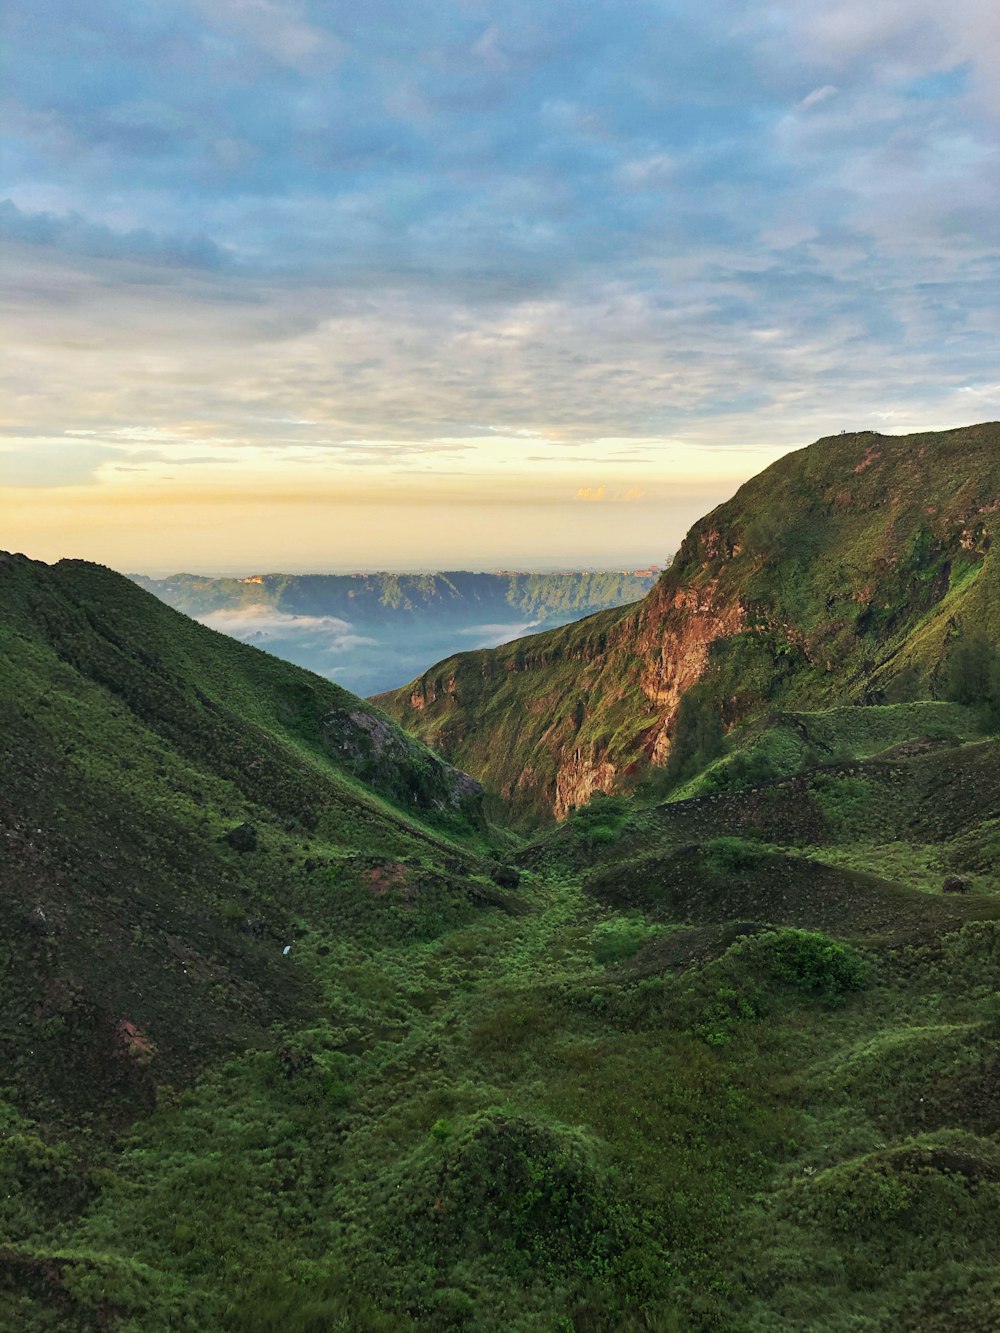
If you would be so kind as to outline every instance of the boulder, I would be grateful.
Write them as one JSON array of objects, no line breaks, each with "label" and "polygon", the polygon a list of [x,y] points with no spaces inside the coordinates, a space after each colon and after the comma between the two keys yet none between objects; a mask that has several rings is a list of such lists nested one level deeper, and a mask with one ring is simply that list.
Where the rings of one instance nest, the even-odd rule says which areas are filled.
[{"label": "boulder", "polygon": [[942,892],[947,893],[966,893],[970,891],[971,885],[968,880],[957,876],[949,876],[944,879],[942,887]]},{"label": "boulder", "polygon": [[256,827],[248,821],[229,831],[223,838],[225,842],[239,852],[250,852],[256,850],[258,843],[258,837]]},{"label": "boulder", "polygon": [[507,889],[515,889],[519,886],[520,876],[519,870],[513,866],[498,864],[491,869],[491,877],[496,886]]}]

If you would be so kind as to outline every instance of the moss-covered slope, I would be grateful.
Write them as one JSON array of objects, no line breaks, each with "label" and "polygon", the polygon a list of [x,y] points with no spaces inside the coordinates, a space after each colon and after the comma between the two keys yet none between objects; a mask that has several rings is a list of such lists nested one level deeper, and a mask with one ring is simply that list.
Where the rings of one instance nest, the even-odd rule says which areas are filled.
[{"label": "moss-covered slope", "polygon": [[411,685],[378,700],[392,716],[525,811],[564,813],[598,790],[628,789],[650,763],[663,763],[669,751],[681,697],[696,682],[727,725],[780,706],[809,707],[919,695],[940,688],[949,651],[962,635],[981,630],[1000,643],[1000,569],[991,548],[1000,500],[1000,424],[992,423],[949,431],[890,438],[869,432],[830,437],[780,459],[692,528],[670,568],[641,603],[491,650],[461,654],[435,666]]},{"label": "moss-covered slope", "polygon": [[[352,892],[409,894],[414,913],[467,910],[491,890],[476,882],[481,825],[477,787],[360,700],[316,677],[198,626],[107,569],[73,561],[50,567],[12,555],[0,558],[0,724],[4,756],[0,786],[1,928],[6,952],[0,1042],[7,1076],[18,1081],[25,1104],[58,1116],[76,1116],[82,1109],[124,1120],[154,1100],[157,1083],[185,1078],[215,1052],[240,1043],[305,1003],[305,982],[291,956],[303,928],[334,924],[350,907]],[[337,866],[346,887],[340,902],[319,884]]]}]

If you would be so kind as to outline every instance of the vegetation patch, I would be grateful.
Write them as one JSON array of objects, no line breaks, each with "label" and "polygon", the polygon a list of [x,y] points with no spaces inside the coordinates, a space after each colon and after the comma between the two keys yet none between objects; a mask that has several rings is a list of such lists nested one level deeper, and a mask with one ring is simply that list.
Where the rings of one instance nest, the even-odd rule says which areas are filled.
[{"label": "vegetation patch", "polygon": [[733,836],[723,836],[711,840],[705,845],[706,865],[711,873],[722,876],[744,875],[750,873],[758,867],[766,854],[766,849],[759,844],[744,838]]},{"label": "vegetation patch", "polygon": [[613,965],[623,962],[632,957],[648,942],[660,933],[655,927],[651,927],[640,917],[616,916],[597,924],[592,932],[591,941],[595,961],[602,965]]}]

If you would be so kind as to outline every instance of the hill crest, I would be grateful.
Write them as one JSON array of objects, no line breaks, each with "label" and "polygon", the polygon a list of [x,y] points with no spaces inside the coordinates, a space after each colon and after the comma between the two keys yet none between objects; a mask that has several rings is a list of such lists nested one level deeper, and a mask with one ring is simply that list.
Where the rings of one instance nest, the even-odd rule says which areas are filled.
[{"label": "hill crest", "polygon": [[868,431],[827,437],[779,459],[692,527],[669,568],[641,602],[524,640],[444,660],[403,689],[376,698],[394,718],[527,812],[552,811],[559,817],[597,792],[627,789],[671,752],[681,696],[698,685],[727,726],[775,706],[820,707],[842,702],[874,702],[912,678],[914,689],[937,690],[951,644],[966,629],[983,629],[1000,642],[996,567],[989,551],[1000,501],[1000,423],[894,437]]}]

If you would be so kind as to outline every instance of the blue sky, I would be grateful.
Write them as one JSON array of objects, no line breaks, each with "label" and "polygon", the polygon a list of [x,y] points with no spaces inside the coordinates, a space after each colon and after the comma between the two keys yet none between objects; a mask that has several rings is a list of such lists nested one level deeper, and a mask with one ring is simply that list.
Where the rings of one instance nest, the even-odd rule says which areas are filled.
[{"label": "blue sky", "polygon": [[693,517],[783,450],[846,427],[900,431],[998,416],[1000,18],[991,3],[959,0],[948,9],[925,0],[678,3],[306,3],[302,0],[191,0],[187,3],[9,0],[4,10],[0,176],[5,382],[0,469],[5,524],[32,555],[86,554],[129,566],[203,562],[304,565],[501,563],[659,559]]}]

